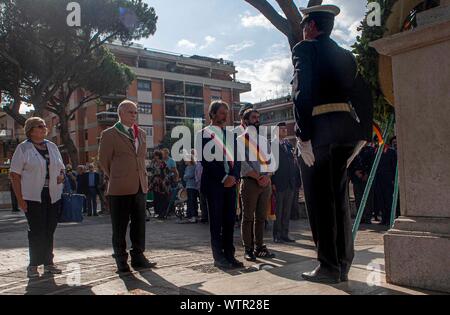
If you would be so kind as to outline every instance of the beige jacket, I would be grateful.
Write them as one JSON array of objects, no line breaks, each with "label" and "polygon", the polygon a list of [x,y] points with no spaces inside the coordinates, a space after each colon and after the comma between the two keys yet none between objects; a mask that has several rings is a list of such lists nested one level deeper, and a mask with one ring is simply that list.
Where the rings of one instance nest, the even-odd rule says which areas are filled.
[{"label": "beige jacket", "polygon": [[99,161],[101,166],[109,180],[106,195],[113,196],[118,196],[133,195],[138,193],[140,186],[144,194],[148,192],[148,181],[145,162],[147,148],[146,143],[146,132],[140,128],[138,137],[139,145],[137,153],[132,142],[125,136],[112,127],[102,132],[99,149]]}]

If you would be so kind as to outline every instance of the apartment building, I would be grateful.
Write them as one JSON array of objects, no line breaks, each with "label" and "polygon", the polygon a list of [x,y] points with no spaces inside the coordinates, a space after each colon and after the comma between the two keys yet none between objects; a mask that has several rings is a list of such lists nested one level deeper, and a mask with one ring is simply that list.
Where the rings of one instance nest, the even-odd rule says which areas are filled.
[{"label": "apartment building", "polygon": [[294,131],[295,121],[293,107],[293,103],[292,99],[290,95],[287,96],[262,102],[254,104],[254,108],[260,112],[260,119],[261,125],[268,126],[276,126],[279,122],[284,122],[287,124],[288,132],[288,139],[294,142],[295,138],[295,129]]},{"label": "apartment building", "polygon": [[[237,120],[240,106],[240,95],[251,90],[251,83],[239,82],[236,78],[237,72],[233,62],[224,60],[200,56],[187,56],[148,49],[140,45],[124,46],[117,44],[111,44],[107,46],[120,61],[128,65],[136,75],[136,80],[132,82],[126,91],[119,91],[113,95],[104,96],[100,101],[95,101],[87,104],[77,111],[70,121],[70,130],[72,139],[79,150],[79,157],[80,163],[86,163],[92,161],[97,155],[100,132],[113,125],[118,119],[116,111],[119,103],[126,98],[138,103],[139,115],[138,119],[139,125],[147,132],[147,142],[149,149],[157,147],[161,142],[166,134],[170,134],[174,127],[183,124],[192,123],[205,125],[209,123],[207,112],[210,103],[215,100],[223,100],[232,106],[229,118],[230,125]],[[58,118],[50,113],[46,113],[45,118],[50,129],[49,139],[60,144],[58,124]],[[84,95],[85,91],[79,91],[71,98],[70,105],[72,109]],[[64,148],[60,147],[64,157],[68,161]]]}]

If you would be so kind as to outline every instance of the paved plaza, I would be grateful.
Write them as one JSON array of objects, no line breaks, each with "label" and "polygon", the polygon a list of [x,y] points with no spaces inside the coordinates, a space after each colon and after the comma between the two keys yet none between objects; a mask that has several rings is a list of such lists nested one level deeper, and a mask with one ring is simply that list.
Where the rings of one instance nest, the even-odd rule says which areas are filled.
[{"label": "paved plaza", "polygon": [[[125,275],[115,274],[115,263],[111,256],[111,229],[109,216],[86,218],[82,224],[60,224],[55,234],[55,261],[65,272],[61,275],[53,277],[44,276],[35,280],[27,280],[26,275],[26,267],[28,262],[27,227],[25,217],[21,214],[12,214],[8,211],[0,211],[0,295],[26,294],[69,295],[75,294],[88,295],[155,295],[168,294],[172,295],[185,294],[269,294],[427,294],[427,292],[388,285],[385,281],[384,268],[383,239],[384,230],[378,225],[363,226],[356,243],[357,252],[354,266],[350,274],[350,282],[331,286],[309,283],[300,279],[300,273],[315,267],[315,252],[307,221],[292,221],[292,237],[296,239],[296,244],[273,244],[270,231],[266,230],[266,241],[277,257],[271,260],[259,260],[255,263],[245,262],[245,268],[228,271],[223,271],[214,267],[209,245],[209,230],[206,224],[179,224],[178,218],[165,221],[153,219],[147,223],[147,256],[158,263],[157,268]],[[240,245],[240,232],[236,227],[235,242],[238,257],[242,261],[243,249]]]}]

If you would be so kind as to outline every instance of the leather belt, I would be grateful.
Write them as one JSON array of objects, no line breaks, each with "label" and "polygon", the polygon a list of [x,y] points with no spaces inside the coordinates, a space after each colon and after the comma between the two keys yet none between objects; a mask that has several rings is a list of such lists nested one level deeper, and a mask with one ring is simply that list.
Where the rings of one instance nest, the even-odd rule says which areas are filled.
[{"label": "leather belt", "polygon": [[352,111],[351,106],[347,103],[329,103],[331,104],[327,104],[319,105],[314,107],[313,110],[312,116],[318,116],[324,114],[335,112],[348,112],[350,113]]}]

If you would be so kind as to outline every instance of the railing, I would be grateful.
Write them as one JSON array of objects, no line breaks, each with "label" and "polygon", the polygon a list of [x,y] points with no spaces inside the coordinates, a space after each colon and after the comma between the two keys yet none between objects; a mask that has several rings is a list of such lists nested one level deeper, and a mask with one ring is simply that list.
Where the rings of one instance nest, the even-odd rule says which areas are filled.
[{"label": "railing", "polygon": [[289,95],[287,96],[282,97],[275,99],[273,99],[258,103],[254,104],[254,107],[257,109],[261,109],[272,106],[276,105],[280,105],[293,102],[292,101],[292,97]]},{"label": "railing", "polygon": [[11,129],[3,129],[1,130],[0,131],[0,140],[9,140],[13,138],[13,130]]},{"label": "railing", "polygon": [[113,124],[117,122],[118,120],[118,114],[114,112],[101,112],[96,114],[97,118],[97,121],[100,123],[109,124]]}]

